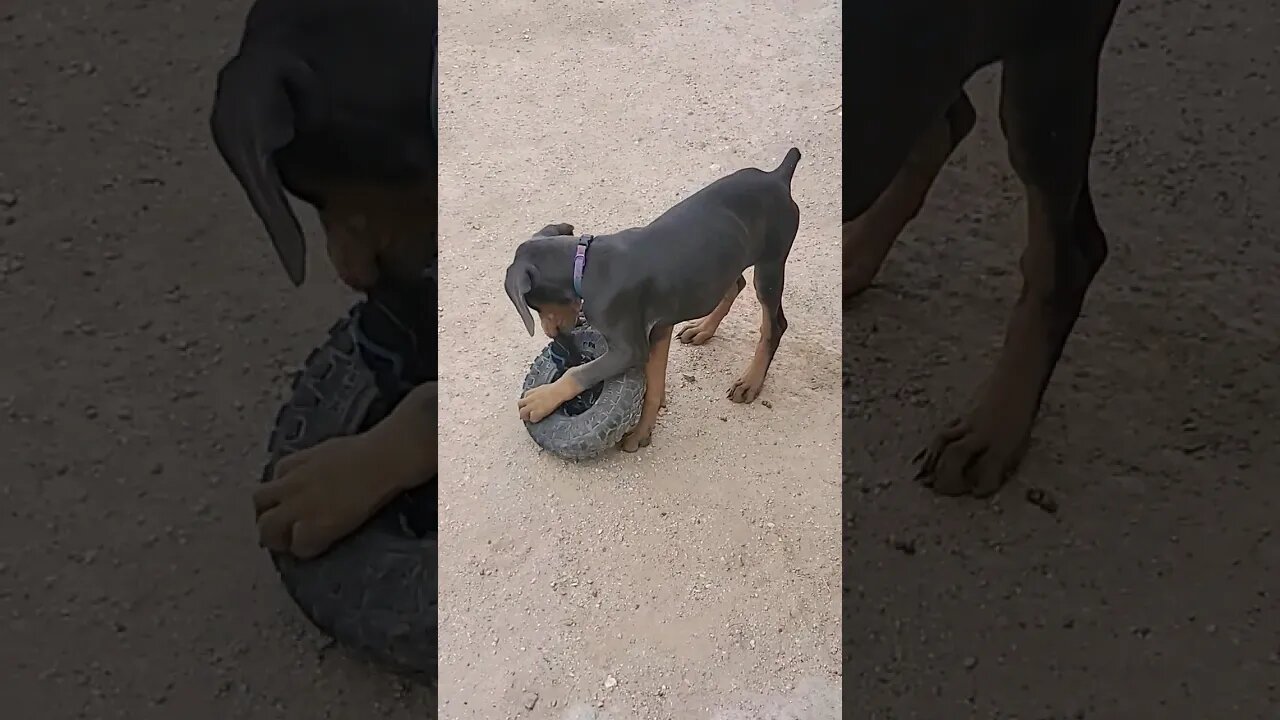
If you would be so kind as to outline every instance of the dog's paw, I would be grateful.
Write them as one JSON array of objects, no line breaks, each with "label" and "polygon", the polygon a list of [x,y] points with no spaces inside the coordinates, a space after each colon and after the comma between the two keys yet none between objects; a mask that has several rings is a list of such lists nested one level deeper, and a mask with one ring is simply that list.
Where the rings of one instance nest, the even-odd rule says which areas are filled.
[{"label": "dog's paw", "polygon": [[523,421],[531,423],[539,422],[551,414],[562,405],[564,401],[555,383],[532,388],[523,395],[518,402],[519,415]]},{"label": "dog's paw", "polygon": [[917,457],[921,464],[917,478],[937,493],[948,496],[972,495],[976,497],[987,497],[998,491],[1017,467],[1024,454],[1028,442],[1031,422],[976,411],[967,417],[955,419],[941,430],[929,445]]},{"label": "dog's paw", "polygon": [[620,447],[624,452],[633,453],[644,447],[648,447],[651,443],[652,428],[642,428],[638,427],[624,435],[620,443]]},{"label": "dog's paw", "polygon": [[727,397],[734,403],[751,403],[757,398],[761,391],[764,380],[763,376],[757,377],[755,373],[749,372],[734,382],[727,393]]},{"label": "dog's paw", "polygon": [[253,494],[260,544],[276,552],[289,553],[301,558],[314,558],[363,524],[399,486],[411,484],[411,478],[399,476],[413,471],[367,436],[350,436],[330,439],[316,446],[285,457],[276,464],[272,480],[259,486]]},{"label": "dog's paw", "polygon": [[710,321],[707,317],[690,323],[677,332],[676,338],[683,344],[702,345],[715,336],[719,323]]}]

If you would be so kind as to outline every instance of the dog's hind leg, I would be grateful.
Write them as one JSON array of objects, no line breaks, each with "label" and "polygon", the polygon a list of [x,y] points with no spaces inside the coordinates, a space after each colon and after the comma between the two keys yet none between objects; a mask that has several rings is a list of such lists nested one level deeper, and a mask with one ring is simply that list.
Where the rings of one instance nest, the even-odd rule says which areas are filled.
[{"label": "dog's hind leg", "polygon": [[1059,6],[1067,18],[1049,18],[1043,33],[1049,41],[1005,60],[1001,104],[1001,122],[1008,140],[1011,163],[1024,184],[1027,201],[1027,245],[1021,260],[1023,285],[1006,332],[1004,345],[991,376],[968,414],[946,426],[925,453],[921,472],[940,493],[986,495],[995,492],[1020,461],[1045,389],[1081,309],[1089,285],[1107,257],[1106,241],[1095,213],[1088,180],[1088,165],[1095,131],[1099,54],[1115,11],[1115,0]]},{"label": "dog's hind leg", "polygon": [[740,293],[747,285],[744,276],[739,276],[732,286],[728,289],[720,302],[709,315],[687,325],[678,332],[677,337],[682,344],[702,345],[714,336],[720,324],[729,313],[733,304]]},{"label": "dog's hind leg", "polygon": [[757,264],[754,273],[754,282],[756,293],[762,309],[762,317],[759,340],[752,359],[747,368],[729,389],[727,396],[735,403],[750,403],[759,395],[770,365],[788,325],[781,303],[784,286],[785,265],[783,261]]},{"label": "dog's hind leg", "polygon": [[976,120],[976,114],[968,95],[962,91],[944,116],[930,126],[919,139],[889,185],[865,212],[842,225],[842,294],[846,300],[859,294],[872,283],[893,243],[907,223],[915,217],[921,208],[932,184],[949,156],[972,129]]}]

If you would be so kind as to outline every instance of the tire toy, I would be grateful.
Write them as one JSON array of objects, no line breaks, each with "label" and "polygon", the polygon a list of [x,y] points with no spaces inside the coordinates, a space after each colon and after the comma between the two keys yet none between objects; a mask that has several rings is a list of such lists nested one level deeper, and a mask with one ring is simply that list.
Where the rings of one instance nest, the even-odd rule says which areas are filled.
[{"label": "tire toy", "polygon": [[[289,594],[311,622],[342,645],[406,675],[433,684],[437,671],[437,483],[435,479],[399,496],[363,526],[320,557],[304,561],[287,554],[272,553],[272,560]],[[436,378],[435,279],[426,280],[428,286],[369,298],[352,309],[349,316],[332,327],[325,342],[308,356],[303,369],[294,377],[291,397],[279,411],[269,442],[270,457],[262,481],[270,479],[278,459],[333,437],[363,432],[385,417],[415,385]]]},{"label": "tire toy", "polygon": [[[616,445],[639,420],[645,388],[644,374],[641,368],[634,368],[585,391],[537,423],[524,423],[531,437],[542,448],[560,457],[571,460],[584,460],[597,457]],[[524,380],[522,394],[532,388],[555,381],[571,367],[599,357],[608,347],[602,334],[585,324],[578,324],[568,338],[554,340],[535,358]]]}]

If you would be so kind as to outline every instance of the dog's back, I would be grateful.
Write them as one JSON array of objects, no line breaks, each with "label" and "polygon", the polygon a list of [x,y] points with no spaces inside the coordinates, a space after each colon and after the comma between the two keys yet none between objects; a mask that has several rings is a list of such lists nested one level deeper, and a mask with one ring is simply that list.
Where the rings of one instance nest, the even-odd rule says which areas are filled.
[{"label": "dog's back", "polygon": [[790,193],[791,180],[801,156],[799,150],[792,148],[778,167],[770,172],[748,167],[716,180],[671,208],[648,225],[596,239],[613,248],[626,271],[615,276],[618,291],[640,293],[644,300],[636,302],[650,318],[649,325],[690,319],[708,313],[745,269],[761,262],[784,263],[799,224],[799,210]]},{"label": "dog's back", "polygon": [[[663,242],[666,237],[671,244],[670,252],[678,254],[687,251],[700,252],[699,247],[705,244],[715,244],[725,238],[730,250],[745,250],[748,255],[757,255],[768,238],[770,225],[799,211],[791,197],[791,182],[801,157],[799,149],[791,148],[779,166],[771,171],[749,168],[741,169],[715,181],[676,204],[645,227],[652,237],[647,242]],[[742,243],[743,231],[750,242],[746,247]],[[753,247],[752,239],[757,239],[762,247]]]}]

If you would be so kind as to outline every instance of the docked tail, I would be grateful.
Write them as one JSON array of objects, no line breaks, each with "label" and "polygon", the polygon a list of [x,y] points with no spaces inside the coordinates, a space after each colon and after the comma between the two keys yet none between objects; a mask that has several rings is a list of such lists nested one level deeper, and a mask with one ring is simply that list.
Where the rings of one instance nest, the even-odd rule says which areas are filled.
[{"label": "docked tail", "polygon": [[291,91],[298,91],[304,69],[282,56],[249,50],[238,55],[220,71],[210,123],[215,145],[246,193],[254,210],[264,224],[281,261],[294,285],[301,285],[305,278],[306,258],[305,240],[299,221],[289,205],[274,155],[293,140],[296,114],[290,99]]},{"label": "docked tail", "polygon": [[797,166],[801,158],[801,154],[799,150],[793,147],[787,153],[782,162],[771,174],[784,176],[789,186]]}]

